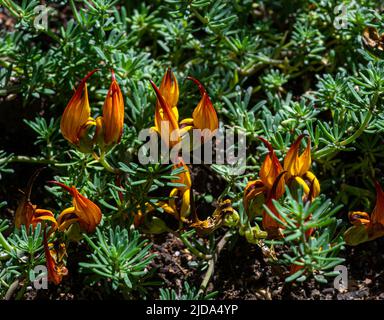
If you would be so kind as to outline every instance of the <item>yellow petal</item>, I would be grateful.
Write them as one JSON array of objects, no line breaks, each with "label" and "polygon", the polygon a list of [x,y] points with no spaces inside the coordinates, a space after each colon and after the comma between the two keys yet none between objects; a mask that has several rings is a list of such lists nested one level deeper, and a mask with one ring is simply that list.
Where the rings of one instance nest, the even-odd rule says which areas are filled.
[{"label": "yellow petal", "polygon": [[79,219],[76,214],[75,212],[75,208],[73,207],[69,207],[71,208],[64,209],[59,215],[57,219],[58,227],[60,231],[64,231],[65,230],[72,224],[78,221]]},{"label": "yellow petal", "polygon": [[304,179],[309,181],[310,185],[310,194],[309,194],[311,199],[309,200],[311,200],[317,197],[320,193],[320,184],[317,178],[312,172],[308,171],[303,175],[303,177]]},{"label": "yellow petal", "polygon": [[350,223],[356,226],[361,225],[366,225],[371,223],[371,220],[369,214],[365,212],[355,211],[348,213],[348,216]]},{"label": "yellow petal", "polygon": [[193,126],[193,118],[188,118],[181,120],[179,124],[181,126],[179,127],[186,126]]},{"label": "yellow petal", "polygon": [[182,195],[182,202],[180,212],[181,213],[180,216],[181,220],[186,217],[190,214],[190,189],[188,189],[184,191]]},{"label": "yellow petal", "polygon": [[42,209],[36,209],[34,213],[33,224],[35,224],[39,222],[42,222],[47,221],[52,223],[52,226],[55,230],[57,226],[57,222],[53,214],[50,210]]}]

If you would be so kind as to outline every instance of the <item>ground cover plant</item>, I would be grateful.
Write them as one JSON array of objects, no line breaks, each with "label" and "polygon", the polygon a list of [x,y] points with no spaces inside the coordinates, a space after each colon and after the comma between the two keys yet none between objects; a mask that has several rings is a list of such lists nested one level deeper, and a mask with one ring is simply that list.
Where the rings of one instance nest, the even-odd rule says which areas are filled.
[{"label": "ground cover plant", "polygon": [[0,0],[0,182],[0,297],[4,299],[160,299],[164,300],[251,299],[383,299],[384,230],[383,147],[384,49],[383,7],[378,1],[199,0],[131,1],[109,0],[31,1]]}]

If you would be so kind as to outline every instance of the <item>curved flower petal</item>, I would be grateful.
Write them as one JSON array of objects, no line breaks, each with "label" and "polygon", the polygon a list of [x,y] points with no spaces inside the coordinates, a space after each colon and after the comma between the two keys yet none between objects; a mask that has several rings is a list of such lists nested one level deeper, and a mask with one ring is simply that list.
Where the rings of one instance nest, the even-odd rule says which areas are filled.
[{"label": "curved flower petal", "polygon": [[307,146],[303,153],[299,157],[300,144],[305,135],[300,135],[290,148],[284,160],[284,170],[287,170],[288,174],[287,178],[290,178],[292,176],[300,176],[307,172],[311,165],[310,137],[308,137]]},{"label": "curved flower petal", "polygon": [[64,216],[70,213],[76,215],[81,228],[82,229],[87,232],[94,232],[97,226],[101,222],[102,214],[100,208],[94,203],[90,200],[84,196],[80,194],[76,187],[69,187],[59,182],[55,181],[50,182],[60,186],[66,190],[72,195],[73,199],[73,208],[66,209],[69,211],[64,210],[59,217],[61,222]]},{"label": "curved flower petal", "polygon": [[309,199],[311,200],[317,197],[320,193],[320,184],[317,178],[311,171],[307,171],[303,176],[304,180],[306,180],[309,182],[310,186]]},{"label": "curved flower petal", "polygon": [[384,226],[384,193],[382,189],[382,188],[378,182],[375,182],[376,194],[376,204],[371,215],[371,219],[373,224],[380,224]]},{"label": "curved flower petal", "polygon": [[[244,190],[243,200],[243,204],[246,212],[247,212],[248,216],[250,216],[252,212],[249,211],[253,211],[255,210],[251,209],[251,204],[252,200],[253,200],[260,195],[265,193],[267,189],[266,188],[263,182],[259,179],[258,180],[250,181],[247,184]],[[261,203],[256,207],[261,207]],[[254,206],[252,203],[252,208],[254,208]]]},{"label": "curved flower petal", "polygon": [[54,231],[57,227],[57,223],[55,218],[53,214],[50,210],[42,209],[37,209],[37,206],[32,204],[29,200],[23,204],[20,205],[16,211],[15,224],[16,228],[20,228],[24,224],[28,229],[31,224],[35,228],[38,223],[49,222],[53,228]]},{"label": "curved flower petal", "polygon": [[87,76],[83,78],[71,99],[67,105],[62,116],[60,126],[61,131],[65,139],[76,146],[80,146],[80,140],[85,134],[85,128],[87,123],[90,118],[90,108],[89,104],[87,87],[86,82],[89,77],[97,71],[97,69],[90,72]]},{"label": "curved flower petal", "polygon": [[[177,106],[178,101],[179,97],[179,89],[177,79],[169,67],[163,77],[160,85],[159,90],[164,99],[170,107],[176,119],[177,122],[179,118],[179,116]],[[159,104],[155,107],[161,109],[162,107],[159,103],[159,102],[156,103]]]},{"label": "curved flower petal", "polygon": [[58,227],[60,231],[63,231],[67,229],[70,225],[79,221],[79,219],[76,214],[75,212],[75,208],[74,207],[70,207],[70,208],[65,209],[62,211],[57,219]]},{"label": "curved flower petal", "polygon": [[54,248],[49,248],[49,245],[47,239],[46,231],[44,230],[43,242],[47,268],[48,272],[48,280],[52,282],[57,285],[61,283],[63,276],[67,275],[68,271],[62,258],[66,255],[65,247],[64,243],[60,244],[58,251]]},{"label": "curved flower petal", "polygon": [[[155,123],[156,131],[160,133],[161,137],[165,142],[168,145],[172,146],[179,142],[179,129],[178,120],[175,114],[167,102],[164,98],[159,89],[151,79],[150,82],[156,94],[157,98],[156,108],[155,113]],[[170,136],[175,134],[176,131],[176,138],[171,141]]]},{"label": "curved flower petal", "polygon": [[114,73],[112,69],[112,82],[108,91],[107,96],[104,102],[103,109],[103,115],[102,119],[103,127],[104,144],[108,146],[113,145],[119,143],[123,132],[124,118],[124,102],[122,94],[119,86],[116,80]]},{"label": "curved flower petal", "polygon": [[218,118],[214,107],[205,89],[199,81],[191,77],[186,78],[189,79],[196,83],[202,96],[200,101],[194,110],[192,115],[194,127],[202,130],[206,129],[210,130],[211,134],[214,134],[215,130],[217,130],[219,126]]},{"label": "curved flower petal", "polygon": [[347,245],[354,246],[360,244],[369,240],[367,228],[367,226],[363,225],[356,225],[358,226],[353,226],[348,229],[344,234],[344,239]]},{"label": "curved flower petal", "polygon": [[[266,187],[270,190],[272,187],[276,179],[283,170],[283,169],[270,143],[262,137],[257,137],[262,141],[269,151],[269,152],[261,166],[259,174],[260,178],[263,182]],[[279,186],[278,193],[284,192],[284,186]]]},{"label": "curved flower petal", "polygon": [[366,225],[371,223],[371,220],[369,214],[365,212],[355,211],[348,213],[348,216],[350,223],[356,226],[361,225]]}]

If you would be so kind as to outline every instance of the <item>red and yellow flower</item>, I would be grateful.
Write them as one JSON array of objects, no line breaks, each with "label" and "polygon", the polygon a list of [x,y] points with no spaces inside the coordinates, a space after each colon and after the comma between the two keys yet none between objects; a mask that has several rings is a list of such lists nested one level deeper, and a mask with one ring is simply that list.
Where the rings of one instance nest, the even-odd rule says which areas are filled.
[{"label": "red and yellow flower", "polygon": [[268,153],[260,169],[259,175],[259,179],[248,182],[244,190],[244,194],[243,199],[244,207],[251,221],[256,216],[254,215],[262,214],[263,218],[263,229],[268,230],[281,227],[279,226],[281,225],[266,213],[262,206],[265,203],[268,207],[277,217],[282,219],[276,211],[273,204],[273,199],[277,200],[284,194],[284,180],[282,177],[284,171],[272,147],[269,142],[262,138],[260,138],[268,149]]},{"label": "red and yellow flower", "polygon": [[[179,122],[179,115],[177,105],[179,97],[179,90],[178,83],[176,78],[170,69],[168,69],[162,79],[160,87],[158,88],[153,81],[150,81],[152,86],[155,91],[157,98],[155,113],[155,125],[153,128],[161,137],[168,147],[172,147],[179,143],[186,133],[195,128],[203,131],[204,136],[211,136],[219,126],[217,114],[206,90],[199,81],[191,77],[187,77],[197,84],[202,97],[193,112],[192,118],[187,118]],[[202,130],[208,131],[208,133]]]},{"label": "red and yellow flower", "polygon": [[204,130],[208,130],[208,136],[213,135],[218,128],[219,124],[217,114],[209,96],[205,88],[199,81],[192,77],[188,77],[188,79],[193,81],[198,87],[201,95],[201,98],[198,104],[194,110],[191,118],[184,119],[181,123],[185,125],[187,124],[192,126],[197,129]]},{"label": "red and yellow flower", "polygon": [[180,133],[178,121],[179,117],[177,106],[179,95],[179,90],[177,80],[172,71],[168,69],[162,79],[160,87],[159,89],[151,79],[150,82],[156,94],[157,98],[155,112],[155,125],[153,128],[161,137],[167,146],[171,147],[180,142]]},{"label": "red and yellow flower", "polygon": [[262,214],[263,218],[263,229],[271,231],[281,228],[281,224],[274,219],[263,210],[264,203],[272,213],[279,219],[283,221],[281,216],[278,213],[273,204],[273,200],[277,200],[285,193],[285,185],[291,188],[299,186],[303,188],[305,199],[311,201],[320,194],[320,185],[318,180],[314,174],[310,171],[311,163],[311,159],[310,138],[307,139],[307,146],[300,156],[300,143],[305,136],[301,134],[292,145],[285,156],[282,167],[271,145],[265,139],[260,138],[268,149],[268,153],[260,169],[259,175],[259,179],[251,181],[245,187],[243,199],[244,207],[251,221],[256,214]]},{"label": "red and yellow flower", "polygon": [[70,193],[73,198],[72,202],[73,206],[62,211],[57,219],[58,229],[61,231],[68,229],[68,227],[74,223],[78,223],[82,231],[89,233],[94,232],[97,226],[101,222],[102,214],[100,208],[93,202],[78,192],[75,186],[69,187],[59,182],[55,181],[50,181],[53,183],[61,187]]},{"label": "red and yellow flower", "polygon": [[[189,169],[182,158],[179,158],[179,163],[174,166],[174,168],[178,168],[183,167],[184,171],[178,174],[178,178],[172,181],[172,182],[184,184],[185,186],[176,187],[171,190],[170,194],[169,207],[172,209],[173,213],[179,221],[185,222],[187,217],[190,213],[190,205],[191,187],[192,183]],[[178,207],[178,202],[180,204]]]},{"label": "red and yellow flower", "polygon": [[[124,118],[124,104],[122,94],[114,73],[112,69],[112,81],[103,106],[103,115],[95,119],[91,117],[91,111],[89,103],[86,80],[97,71],[97,69],[92,71],[85,77],[81,81],[74,94],[64,110],[60,125],[61,131],[65,139],[75,146],[81,151],[85,153],[91,153],[95,142],[98,143],[101,149],[107,148],[120,142],[123,130]],[[89,137],[89,128],[96,125],[96,131],[93,138]]]},{"label": "red and yellow flower", "polygon": [[103,115],[96,119],[96,124],[97,128],[96,130],[95,139],[98,143],[101,148],[109,147],[119,143],[123,132],[124,120],[124,102],[121,90],[116,80],[115,74],[112,69],[112,82],[108,91],[103,107]]},{"label": "red and yellow flower", "polygon": [[15,224],[16,228],[20,228],[23,225],[25,225],[28,231],[30,225],[32,225],[34,229],[38,223],[48,223],[52,226],[51,233],[57,228],[57,223],[53,213],[49,210],[43,209],[38,209],[36,205],[32,204],[30,200],[33,182],[36,178],[41,170],[41,169],[36,171],[30,179],[28,183],[27,189],[20,202],[16,210],[15,217]]},{"label": "red and yellow flower", "polygon": [[34,205],[27,199],[23,199],[19,205],[16,211],[15,220],[15,224],[16,228],[20,228],[24,224],[28,229],[31,224],[35,228],[38,223],[43,223],[48,222],[54,229],[58,226],[55,218],[53,214],[50,210],[42,209],[38,209],[36,205]]},{"label": "red and yellow flower", "polygon": [[52,282],[57,285],[61,283],[63,276],[66,276],[68,274],[68,270],[65,265],[65,260],[67,255],[66,248],[64,243],[59,243],[55,244],[51,243],[48,243],[46,232],[44,230],[44,237],[43,239],[44,249],[48,274],[48,280]]},{"label": "red and yellow flower", "polygon": [[384,236],[384,193],[379,183],[375,182],[376,194],[376,203],[374,208],[371,214],[365,212],[355,211],[349,213],[348,216],[350,221],[353,226],[348,229],[344,234],[344,238],[347,244],[353,246],[369,241],[376,239],[380,237]]},{"label": "red and yellow flower", "polygon": [[296,183],[302,187],[305,195],[310,200],[311,200],[318,196],[320,192],[320,185],[318,180],[316,176],[310,171],[311,163],[311,141],[309,136],[307,139],[307,145],[305,149],[301,155],[299,155],[300,147],[301,142],[306,135],[300,135],[290,148],[284,160],[284,169],[286,172],[285,177],[286,183],[290,186]]},{"label": "red and yellow flower", "polygon": [[60,127],[63,137],[83,152],[92,152],[92,141],[88,136],[88,131],[91,126],[96,124],[94,119],[91,116],[91,111],[88,98],[88,94],[86,80],[97,71],[97,69],[92,71],[82,79],[74,94],[65,109],[61,119]]}]

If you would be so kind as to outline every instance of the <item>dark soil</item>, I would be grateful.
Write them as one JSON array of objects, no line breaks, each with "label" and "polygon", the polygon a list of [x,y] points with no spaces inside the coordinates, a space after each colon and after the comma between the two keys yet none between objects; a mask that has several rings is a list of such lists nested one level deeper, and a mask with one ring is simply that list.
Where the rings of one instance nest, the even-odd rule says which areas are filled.
[{"label": "dark soil", "polygon": [[[320,284],[312,280],[302,283],[285,283],[284,279],[288,272],[286,267],[268,263],[257,246],[249,244],[242,238],[238,238],[235,243],[230,243],[222,251],[216,264],[215,271],[207,291],[218,291],[217,299],[267,300],[384,300],[384,255],[379,249],[384,243],[384,238],[355,248],[347,248],[343,255],[348,258],[345,263],[348,269],[349,275],[348,289],[341,293],[333,288],[333,280],[326,284]],[[176,236],[169,234],[154,237],[153,251],[158,255],[150,266],[156,270],[153,280],[157,280],[163,283],[158,286],[151,286],[148,291],[148,298],[159,299],[159,288],[170,288],[175,290],[178,295],[182,292],[184,280],[197,289],[200,285],[205,271],[199,270],[196,259]],[[95,286],[84,286],[84,275],[77,272],[77,261],[72,260],[69,264],[70,275],[58,286],[50,286],[50,290],[40,290],[36,292],[30,287],[25,296],[28,299],[83,300],[116,299],[123,299],[115,292],[106,290],[106,287],[99,284]],[[78,254],[76,260],[84,259],[85,248],[77,248]]]},{"label": "dark soil", "polygon": [[[384,239],[379,240],[354,248],[347,247],[343,254],[346,259],[345,264],[348,270],[348,289],[344,292],[340,292],[333,287],[333,280],[324,285],[313,280],[300,284],[285,283],[284,280],[289,271],[285,267],[268,263],[257,246],[249,244],[242,238],[238,238],[235,243],[224,248],[216,264],[215,272],[208,289],[218,291],[217,299],[236,299],[267,300],[275,299],[280,300],[352,300],[379,300],[384,299],[384,253],[379,249],[384,243]],[[204,273],[198,278],[187,266],[187,262],[192,260],[192,257],[177,238],[169,233],[163,245],[157,248],[160,255],[157,260],[166,266],[160,269],[159,276],[164,279],[165,285],[180,291],[184,279],[198,288]]]}]

